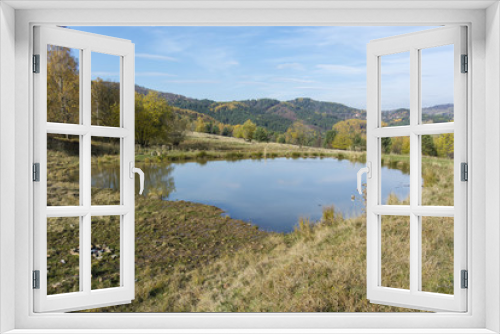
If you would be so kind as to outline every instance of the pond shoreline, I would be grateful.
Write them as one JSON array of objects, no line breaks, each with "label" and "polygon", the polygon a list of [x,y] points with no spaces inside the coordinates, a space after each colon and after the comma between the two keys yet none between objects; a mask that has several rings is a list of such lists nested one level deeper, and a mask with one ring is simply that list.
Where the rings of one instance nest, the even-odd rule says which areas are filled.
[{"label": "pond shoreline", "polygon": [[[364,216],[346,219],[332,207],[323,211],[323,217],[318,222],[308,219],[298,219],[294,230],[288,233],[279,233],[262,230],[257,225],[227,217],[222,217],[223,210],[215,206],[185,201],[163,201],[152,196],[136,196],[136,296],[131,304],[92,310],[88,312],[359,312],[410,311],[406,309],[369,304],[365,295],[366,263],[366,222]],[[48,265],[51,282],[61,282],[50,287],[52,294],[78,290],[78,283],[72,287],[67,285],[78,276],[79,255],[70,244],[59,240],[73,240],[74,230],[62,229],[58,226],[48,227]],[[77,155],[60,147],[56,150],[48,150],[48,169],[52,174],[48,187],[52,205],[78,205],[78,185],[67,173],[68,168],[79,168]],[[429,164],[423,175],[426,185],[423,189],[424,196],[440,204],[453,190],[445,187],[453,160],[423,157]],[[93,262],[93,277],[95,288],[105,288],[109,281],[117,281],[115,260],[119,250],[119,245],[101,245],[101,249],[110,249]],[[396,264],[393,270],[384,274],[384,279],[392,281],[409,275],[402,249],[407,247],[398,226],[405,227],[405,221],[396,216],[391,216],[393,229],[388,231],[398,243],[394,247],[390,262]],[[448,289],[449,277],[445,275],[435,276],[430,275],[439,271],[436,265],[448,260],[449,254],[436,253],[434,243],[429,242],[425,246],[430,256],[423,271],[428,292],[434,289]],[[102,156],[92,156],[92,165],[108,166],[119,161],[114,147],[106,143],[95,142],[91,145],[101,147]],[[440,223],[430,224],[437,229],[429,232],[428,240],[450,243],[454,235]],[[384,155],[382,165],[403,171],[409,162],[409,156]],[[139,155],[139,162],[155,165],[173,162],[165,160],[168,153],[151,156],[151,150]],[[115,202],[117,194],[109,189],[92,188],[92,196]],[[112,225],[92,232],[96,239],[119,235]],[[363,152],[339,151],[346,160],[362,163]],[[192,150],[195,162],[197,156],[212,157]],[[275,153],[287,157],[284,149]],[[311,152],[306,158],[315,157]]]}]

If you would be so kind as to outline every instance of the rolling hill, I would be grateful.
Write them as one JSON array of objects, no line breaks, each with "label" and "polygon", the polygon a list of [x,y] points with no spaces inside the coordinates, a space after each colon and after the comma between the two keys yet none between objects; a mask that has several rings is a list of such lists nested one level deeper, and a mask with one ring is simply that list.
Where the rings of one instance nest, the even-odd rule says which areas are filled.
[{"label": "rolling hill", "polygon": [[[241,124],[250,119],[258,125],[272,131],[284,132],[291,126],[294,121],[300,120],[313,129],[322,132],[332,129],[333,125],[341,121],[349,119],[366,119],[366,110],[349,107],[339,103],[319,101],[308,98],[297,98],[293,100],[283,101],[272,99],[254,99],[238,101],[219,102],[206,99],[196,99],[176,94],[164,92],[158,92],[177,112],[187,116],[193,120],[200,116],[206,121],[216,121],[231,125]],[[443,104],[423,109],[423,121],[429,123],[453,121],[453,104]],[[401,109],[382,111],[382,120],[390,125],[409,125],[409,109]],[[136,92],[147,95],[150,89],[136,85]]]},{"label": "rolling hill", "polygon": [[[167,100],[170,105],[184,110],[188,110],[209,116],[217,121],[228,124],[241,124],[250,119],[258,125],[273,131],[285,132],[294,121],[300,120],[314,129],[320,131],[330,130],[334,124],[340,121],[348,119],[366,119],[366,111],[346,106],[339,103],[317,101],[307,98],[298,98],[288,101],[282,101],[271,99],[257,99],[237,101],[219,102],[205,99],[201,100],[191,98],[171,93],[159,92],[160,95]],[[142,87],[136,86],[136,91],[146,95],[149,89]]]},{"label": "rolling hill", "polygon": [[[422,119],[424,123],[440,123],[453,121],[454,111],[453,104],[443,104],[422,109]],[[382,120],[387,123],[391,126],[396,126],[409,125],[409,109],[401,108],[399,109],[383,111],[382,114]]]}]

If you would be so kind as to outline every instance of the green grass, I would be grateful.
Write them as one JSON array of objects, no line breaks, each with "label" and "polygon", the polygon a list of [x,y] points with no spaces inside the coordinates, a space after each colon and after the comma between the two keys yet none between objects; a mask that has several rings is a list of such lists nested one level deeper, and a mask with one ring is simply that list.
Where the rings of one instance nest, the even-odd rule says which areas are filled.
[{"label": "green grass", "polygon": [[[222,210],[212,206],[182,201],[163,201],[153,194],[149,197],[136,196],[136,297],[130,304],[98,309],[89,312],[396,312],[413,310],[370,304],[366,297],[366,220],[364,216],[346,219],[332,207],[324,210],[322,220],[314,222],[302,217],[293,232],[287,234],[267,232],[243,221],[221,216]],[[453,293],[453,221],[448,218],[426,218],[422,225],[422,282],[424,291]],[[49,294],[77,291],[79,255],[78,242],[78,219],[58,218],[48,222],[48,242]],[[115,217],[94,217],[92,225],[92,289],[98,289],[118,285],[119,235]],[[383,219],[382,237],[385,241],[382,253],[382,282],[387,285],[404,287],[409,280],[409,241],[407,217],[388,216]],[[48,150],[48,168],[55,172],[48,186],[51,205],[74,205],[78,192],[78,183],[71,174],[63,172],[78,166],[77,156],[54,150]],[[424,157],[422,197],[434,205],[450,205],[453,195],[452,160]],[[409,157],[386,154],[383,158],[383,165],[405,171],[409,164]],[[106,189],[92,188],[92,196],[103,201],[115,202],[119,193]],[[100,157],[93,157],[93,166],[103,167],[116,163],[117,157],[104,151]],[[323,150],[290,150],[282,148],[271,151],[278,156],[287,152],[305,152],[312,157],[331,154]],[[340,158],[358,161],[364,159],[364,153],[332,152]],[[238,159],[247,155],[248,151],[227,150],[219,153]],[[211,149],[191,152],[210,158]],[[407,204],[393,196],[388,199],[390,204]],[[249,151],[258,158],[261,148]]]}]

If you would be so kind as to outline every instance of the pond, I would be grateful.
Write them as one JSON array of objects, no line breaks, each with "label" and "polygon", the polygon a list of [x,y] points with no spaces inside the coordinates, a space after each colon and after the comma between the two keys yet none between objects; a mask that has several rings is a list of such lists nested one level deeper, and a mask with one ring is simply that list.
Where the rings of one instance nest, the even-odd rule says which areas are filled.
[{"label": "pond", "polygon": [[[334,205],[346,218],[361,214],[364,208],[362,196],[358,195],[356,189],[356,174],[365,164],[330,158],[317,159],[307,158],[291,159],[283,158],[262,160],[218,161],[137,165],[146,173],[146,178],[144,195],[155,194],[165,200],[180,200],[196,202],[215,206],[224,210],[226,215],[258,225],[261,229],[278,232],[291,232],[301,216],[315,221],[321,218],[323,207]],[[401,199],[407,198],[409,191],[409,176],[399,170],[382,167],[382,197],[385,201],[391,192]],[[109,173],[117,173],[118,169],[103,169],[93,175],[93,186],[104,187],[107,180],[115,179]],[[108,187],[113,187],[111,182]]]}]

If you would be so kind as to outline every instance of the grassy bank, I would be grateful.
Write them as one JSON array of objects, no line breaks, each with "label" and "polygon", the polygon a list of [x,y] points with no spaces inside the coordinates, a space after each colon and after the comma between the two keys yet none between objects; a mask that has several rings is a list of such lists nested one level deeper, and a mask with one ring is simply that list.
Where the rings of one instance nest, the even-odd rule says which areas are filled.
[{"label": "grassy bank", "polygon": [[243,139],[195,132],[189,132],[185,141],[175,148],[171,148],[165,145],[145,148],[136,147],[136,162],[177,162],[199,160],[226,160],[249,159],[264,159],[282,157],[292,158],[309,157],[313,158],[332,157],[340,159],[349,159],[357,161],[364,161],[366,157],[365,152],[349,152],[338,150],[310,147],[302,147],[295,145],[274,143],[248,142]]},{"label": "grassy bank", "polygon": [[[304,218],[299,220],[294,231],[286,234],[261,231],[257,227],[239,220],[221,216],[222,211],[216,207],[181,201],[162,201],[154,197],[136,196],[136,297],[131,304],[92,310],[99,312],[398,312],[411,310],[370,304],[366,298],[366,217],[345,219],[332,208],[325,208],[320,222],[311,222]],[[448,218],[427,218],[422,223],[422,235],[423,290],[433,292],[452,293],[453,275],[453,222]],[[78,290],[78,218],[57,218],[48,221],[48,287],[51,294]],[[117,217],[94,217],[92,221],[92,289],[118,286],[119,248]],[[382,283],[389,286],[407,288],[409,281],[409,223],[407,217],[383,216]],[[50,205],[78,205],[78,172],[70,173],[78,167],[78,155],[55,149],[47,151],[49,176],[48,191]],[[451,205],[453,186],[452,160],[423,157],[423,198],[437,205]],[[101,154],[92,158],[93,168],[116,164],[117,158],[109,144],[95,143],[96,148],[102,146]],[[384,155],[382,165],[407,171],[409,160],[408,156]],[[116,203],[118,192],[107,189],[92,188],[92,196],[100,203]],[[346,159],[356,161],[363,153],[340,151]],[[244,144],[258,152],[267,144]],[[276,144],[275,152],[288,152],[284,145]],[[404,204],[395,197],[389,197],[389,204]]]},{"label": "grassy bank", "polygon": [[[331,208],[325,210],[321,221],[314,224],[303,219],[292,233],[284,234],[264,232],[244,222],[220,216],[221,211],[214,207],[186,202],[170,202],[137,197],[136,240],[136,296],[131,304],[92,310],[90,312],[405,312],[411,310],[370,304],[366,298],[366,222],[364,217],[345,220]],[[409,252],[408,223],[403,219],[394,216],[388,223],[391,229],[384,229],[383,238],[388,239],[389,248],[383,251],[383,282],[404,288],[409,276],[408,256]],[[450,255],[442,252],[443,242],[452,245],[453,236],[440,221],[433,221],[433,229],[424,234],[433,242],[424,242],[424,289],[428,291],[451,292],[452,286],[448,272],[443,272],[444,264],[449,264]],[[93,257],[92,272],[92,285],[94,289],[112,286],[118,282],[116,256],[119,252],[119,243],[115,242],[97,246],[105,250],[102,258]],[[73,262],[77,265],[79,256],[66,249],[48,258],[49,266],[63,268]],[[51,282],[62,281],[61,288],[77,274],[74,266],[73,273],[53,271]],[[117,234],[117,228],[108,226],[105,230],[94,229],[93,240],[101,240]],[[51,234],[60,241],[61,235],[69,235],[68,230]]]}]

